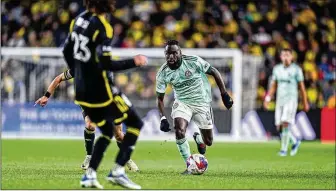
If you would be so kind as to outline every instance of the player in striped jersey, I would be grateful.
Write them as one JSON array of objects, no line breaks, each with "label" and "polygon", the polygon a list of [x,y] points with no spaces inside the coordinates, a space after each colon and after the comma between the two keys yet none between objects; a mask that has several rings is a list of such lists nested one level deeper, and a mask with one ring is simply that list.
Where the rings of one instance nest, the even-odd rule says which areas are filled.
[{"label": "player in striped jersey", "polygon": [[[82,169],[85,170],[88,168],[90,160],[91,160],[93,148],[93,144],[95,139],[95,133],[96,125],[92,122],[87,114],[82,110],[83,117],[85,122],[84,137],[86,153],[86,156],[81,166]],[[47,91],[44,96],[40,97],[35,103],[35,105],[37,104],[43,107],[46,106],[48,102],[51,95],[53,95],[56,89],[60,84],[62,81],[66,81],[72,79],[73,79],[73,74],[69,68],[68,70],[56,76],[49,86]],[[114,135],[116,139],[118,147],[120,148],[122,140],[123,140],[124,136],[124,134],[122,130],[122,122],[116,124],[116,128],[114,130]],[[129,170],[135,172],[139,171],[139,170],[138,166],[134,163],[134,161],[130,159],[126,164]],[[113,79],[113,73],[109,71],[109,78]]]},{"label": "player in striped jersey", "polygon": [[[201,135],[196,132],[193,136],[198,148],[199,154],[205,154],[206,150],[206,145],[211,147],[213,139],[213,117],[211,105],[212,98],[210,85],[208,80],[206,74],[213,76],[220,90],[223,102],[227,109],[231,108],[233,104],[233,101],[227,92],[223,81],[221,75],[218,70],[213,67],[207,62],[198,56],[190,56],[184,55],[183,56],[177,40],[169,40],[165,48],[165,53],[166,63],[164,63],[158,72],[156,78],[156,89],[158,101],[158,107],[160,112],[161,120],[160,129],[165,132],[171,131],[165,112],[164,114],[164,104],[163,100],[167,84],[171,84],[174,90],[175,96],[175,102],[174,102],[171,115],[173,119],[174,123],[176,142],[179,151],[184,161],[191,155],[189,145],[185,135],[187,127],[191,119],[196,123],[200,130]],[[182,173],[185,174],[189,174],[188,169]]]}]

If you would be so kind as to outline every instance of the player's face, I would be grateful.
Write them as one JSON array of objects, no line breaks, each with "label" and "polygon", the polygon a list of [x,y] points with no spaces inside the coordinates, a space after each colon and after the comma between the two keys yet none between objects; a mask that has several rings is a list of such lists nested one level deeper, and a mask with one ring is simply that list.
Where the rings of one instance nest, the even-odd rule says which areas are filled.
[{"label": "player's face", "polygon": [[181,51],[179,47],[180,46],[174,45],[167,45],[165,51],[165,52],[166,61],[168,65],[171,69],[175,69],[178,68],[181,57]]},{"label": "player's face", "polygon": [[280,58],[283,64],[284,63],[286,65],[288,65],[292,63],[293,56],[291,52],[289,51],[282,51],[280,57]]}]

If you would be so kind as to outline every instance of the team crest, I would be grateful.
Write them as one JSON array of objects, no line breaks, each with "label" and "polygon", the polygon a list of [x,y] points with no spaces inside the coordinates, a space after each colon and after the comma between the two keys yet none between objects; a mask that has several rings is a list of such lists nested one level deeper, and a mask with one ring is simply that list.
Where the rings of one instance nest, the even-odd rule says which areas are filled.
[{"label": "team crest", "polygon": [[188,78],[192,75],[191,71],[188,70],[185,72],[185,76]]},{"label": "team crest", "polygon": [[173,105],[173,109],[176,109],[179,105],[176,101]]}]

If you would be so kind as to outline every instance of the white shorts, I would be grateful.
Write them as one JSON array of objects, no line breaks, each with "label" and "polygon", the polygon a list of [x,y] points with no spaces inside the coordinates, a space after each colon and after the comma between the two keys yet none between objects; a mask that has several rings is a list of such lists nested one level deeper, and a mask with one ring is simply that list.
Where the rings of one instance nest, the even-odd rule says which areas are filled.
[{"label": "white shorts", "polygon": [[198,127],[198,128],[203,129],[212,129],[213,127],[213,114],[211,106],[194,106],[187,104],[181,102],[177,100],[175,100],[174,104],[173,104],[171,116],[173,119],[178,118],[182,118],[188,121],[189,124],[192,119]]},{"label": "white shorts", "polygon": [[279,107],[277,103],[276,107],[275,112],[275,125],[278,126],[282,124],[284,122],[286,122],[290,124],[295,124],[295,118],[298,104],[297,101],[290,101],[283,105],[279,105]]}]

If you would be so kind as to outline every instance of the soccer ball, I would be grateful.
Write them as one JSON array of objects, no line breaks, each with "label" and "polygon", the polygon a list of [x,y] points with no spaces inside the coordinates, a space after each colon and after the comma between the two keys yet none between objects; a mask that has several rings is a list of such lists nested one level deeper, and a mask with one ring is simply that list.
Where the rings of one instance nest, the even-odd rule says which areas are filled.
[{"label": "soccer ball", "polygon": [[187,160],[187,170],[192,174],[196,175],[200,175],[204,173],[207,169],[208,165],[208,161],[207,161],[206,157],[200,154],[192,154]]}]

